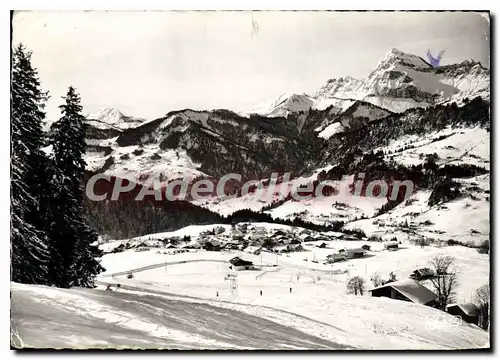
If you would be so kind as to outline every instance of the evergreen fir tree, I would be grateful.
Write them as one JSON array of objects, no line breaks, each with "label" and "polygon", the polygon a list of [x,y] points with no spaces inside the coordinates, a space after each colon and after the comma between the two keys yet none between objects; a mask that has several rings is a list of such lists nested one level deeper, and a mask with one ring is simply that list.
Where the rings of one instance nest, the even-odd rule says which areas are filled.
[{"label": "evergreen fir tree", "polygon": [[47,284],[47,268],[48,256],[46,235],[38,226],[39,195],[41,191],[37,177],[40,162],[44,158],[41,149],[43,139],[42,122],[45,116],[43,111],[44,102],[47,98],[47,93],[42,92],[36,71],[31,64],[31,53],[21,44],[14,49],[12,65],[11,106],[11,267],[11,280],[23,283]]},{"label": "evergreen fir tree", "polygon": [[98,254],[97,248],[91,245],[97,241],[97,233],[90,228],[86,223],[85,217],[83,179],[86,165],[83,157],[85,150],[85,139],[84,118],[81,114],[80,98],[73,87],[70,87],[65,98],[65,104],[61,105],[62,118],[51,126],[50,142],[53,150],[53,175],[54,195],[53,199],[48,201],[50,207],[48,214],[51,219],[49,234],[52,243],[51,250],[51,256],[50,275],[57,286],[64,287],[77,286],[92,287],[96,275],[103,269],[95,258]]}]

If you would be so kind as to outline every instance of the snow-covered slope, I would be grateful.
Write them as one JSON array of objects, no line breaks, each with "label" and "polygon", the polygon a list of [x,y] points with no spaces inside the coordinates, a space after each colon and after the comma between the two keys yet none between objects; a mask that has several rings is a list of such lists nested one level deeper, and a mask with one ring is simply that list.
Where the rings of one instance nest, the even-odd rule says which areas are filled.
[{"label": "snow-covered slope", "polygon": [[226,174],[237,172],[247,179],[260,177],[274,171],[293,170],[302,166],[307,155],[301,148],[299,130],[295,124],[289,124],[282,120],[270,122],[265,118],[242,117],[235,113],[227,110],[197,111],[187,109],[168,113],[165,117],[142,123],[140,126],[122,131],[117,134],[99,133],[87,141],[88,147],[87,158],[88,170],[118,175],[129,172],[136,172],[138,178],[143,174],[160,173],[166,176],[166,180],[174,178],[167,174],[178,174],[175,178],[182,177],[182,170],[186,170],[186,177],[203,176],[221,177]]},{"label": "snow-covered slope", "polygon": [[[332,119],[325,119],[319,127],[314,130],[319,133],[318,137],[325,139],[329,138],[334,134],[343,132],[347,130],[355,130],[371,122],[385,117],[391,114],[391,112],[383,108],[374,105],[370,103],[358,100],[352,103],[353,104],[343,111],[338,112]],[[333,107],[330,112],[334,111],[335,107]]]},{"label": "snow-covered slope", "polygon": [[12,284],[12,296],[11,345],[17,348],[86,349],[177,349],[181,350],[226,349],[283,349],[347,349],[345,345],[332,342],[271,320],[226,307],[218,307],[207,303],[169,299],[145,293],[137,293],[82,289],[64,289],[16,284]]},{"label": "snow-covered slope", "polygon": [[305,94],[300,95],[298,94],[282,94],[277,98],[263,103],[250,110],[249,113],[254,113],[270,117],[287,117],[290,113],[306,112],[310,109],[314,102],[314,100],[309,96]]},{"label": "snow-covered slope", "polygon": [[412,238],[425,237],[435,241],[444,241],[453,240],[463,244],[477,246],[490,239],[490,147],[490,133],[483,128],[476,127],[472,128],[449,128],[436,132],[431,132],[418,136],[406,136],[374,150],[384,152],[386,158],[407,166],[416,166],[424,163],[430,155],[439,170],[454,166],[472,167],[476,173],[451,173],[451,177],[461,186],[461,194],[455,199],[429,206],[431,189],[418,189],[413,195],[393,209],[384,214],[372,218],[354,221],[346,225],[346,229],[361,229],[368,235],[398,234],[403,238]]},{"label": "snow-covered slope", "polygon": [[111,152],[105,156],[103,152],[93,151],[87,151],[85,157],[87,164],[87,170],[92,171],[99,171],[103,174],[119,177],[125,177],[134,179],[139,183],[151,176],[159,177],[163,181],[167,181],[184,178],[189,179],[209,176],[199,170],[200,164],[195,162],[187,155],[185,150],[159,149],[157,145],[135,146],[130,146],[120,147],[113,144],[111,148]]},{"label": "snow-covered slope", "polygon": [[[339,194],[322,197],[314,197],[308,200],[297,200],[287,197],[291,188],[303,187],[310,183],[324,180],[320,175],[332,169],[331,165],[314,170],[311,175],[304,175],[276,185],[271,192],[266,182],[252,193],[235,198],[225,197],[215,197],[196,201],[195,204],[224,215],[229,215],[239,210],[248,209],[258,212],[264,210],[273,217],[292,220],[297,217],[303,220],[319,224],[328,224],[335,220],[347,223],[346,228],[352,229],[357,228],[363,229],[367,234],[389,234],[402,224],[414,224],[412,237],[428,236],[443,240],[462,238],[463,243],[473,242],[476,246],[489,237],[489,204],[490,132],[480,127],[448,127],[439,131],[432,131],[419,135],[402,136],[389,142],[386,146],[374,148],[373,151],[383,153],[385,161],[394,162],[407,166],[423,165],[431,154],[437,167],[444,169],[450,166],[475,166],[476,175],[462,175],[454,180],[463,183],[463,194],[446,208],[447,204],[432,206],[426,205],[432,190],[415,188],[416,194],[387,213],[376,217],[377,212],[388,202],[386,198],[379,199],[374,197],[355,196],[347,189],[354,184],[354,173],[344,173],[347,177],[335,184]],[[440,222],[431,219],[434,224],[429,226],[419,225],[427,220],[426,212]],[[463,221],[458,225],[448,219],[468,218],[471,222]],[[422,208],[416,209],[415,200],[422,200]],[[355,220],[366,216],[366,220]]]}]

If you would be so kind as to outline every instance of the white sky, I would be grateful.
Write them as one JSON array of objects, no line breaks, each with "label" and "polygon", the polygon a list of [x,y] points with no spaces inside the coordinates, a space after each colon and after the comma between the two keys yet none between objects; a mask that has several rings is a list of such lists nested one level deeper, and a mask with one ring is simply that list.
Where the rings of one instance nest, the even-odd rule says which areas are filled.
[{"label": "white sky", "polygon": [[81,94],[84,111],[96,111],[104,107],[114,107],[127,114],[148,119],[162,116],[172,110],[187,108],[198,109],[227,108],[242,112],[286,92],[313,93],[329,79],[348,75],[359,78],[366,76],[390,48],[424,56],[429,47],[434,54],[446,48],[442,64],[454,63],[473,58],[489,68],[489,24],[485,18],[473,13],[400,13],[271,12],[174,12],[160,11],[60,12],[38,11],[16,13],[13,20],[13,43],[24,42],[33,53],[33,64],[38,69],[43,88],[52,94],[47,107],[49,121],[59,118],[58,106],[69,85],[75,86]]}]

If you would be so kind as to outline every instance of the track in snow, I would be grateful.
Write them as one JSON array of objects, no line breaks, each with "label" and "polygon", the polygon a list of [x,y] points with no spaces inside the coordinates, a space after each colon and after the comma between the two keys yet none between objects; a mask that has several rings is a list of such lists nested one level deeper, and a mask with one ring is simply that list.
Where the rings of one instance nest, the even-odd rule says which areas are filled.
[{"label": "track in snow", "polygon": [[[42,348],[86,348],[107,347],[140,348],[195,349],[217,349],[224,348],[247,349],[346,349],[350,347],[325,340],[268,320],[242,312],[201,303],[196,303],[162,298],[156,296],[83,289],[53,290],[68,292],[73,296],[82,297],[83,302],[96,303],[104,309],[113,309],[109,314],[109,320],[100,313],[97,317],[92,313],[73,309],[70,303],[62,303],[56,298],[45,297],[35,292],[27,292],[13,289],[12,294],[12,331],[18,333],[12,345]],[[126,322],[136,320],[154,324],[159,329],[166,329],[161,336],[155,335],[154,331],[124,326]],[[185,340],[175,336],[169,337],[168,332],[192,334],[193,338],[187,336]],[[128,320],[115,320],[126,314]],[[195,339],[205,339],[199,342]]]}]

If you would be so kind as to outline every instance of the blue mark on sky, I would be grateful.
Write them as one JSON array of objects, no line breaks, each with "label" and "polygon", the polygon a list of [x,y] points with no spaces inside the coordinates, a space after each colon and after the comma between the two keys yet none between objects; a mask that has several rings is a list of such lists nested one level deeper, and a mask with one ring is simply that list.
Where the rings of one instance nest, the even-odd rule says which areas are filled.
[{"label": "blue mark on sky", "polygon": [[441,50],[436,58],[434,58],[430,52],[430,50],[428,50],[427,55],[430,65],[434,67],[438,67],[440,63],[443,53],[444,55],[444,50]]}]

